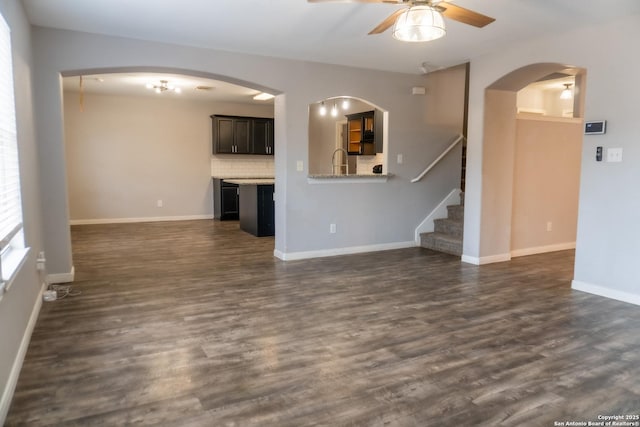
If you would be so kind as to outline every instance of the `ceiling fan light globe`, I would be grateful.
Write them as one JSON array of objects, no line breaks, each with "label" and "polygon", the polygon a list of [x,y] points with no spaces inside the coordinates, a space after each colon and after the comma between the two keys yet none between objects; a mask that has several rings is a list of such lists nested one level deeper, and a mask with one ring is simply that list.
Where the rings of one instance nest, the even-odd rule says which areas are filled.
[{"label": "ceiling fan light globe", "polygon": [[396,20],[393,29],[393,37],[400,41],[415,42],[424,42],[434,40],[443,37],[446,33],[445,25],[443,17],[441,13],[433,7],[424,5],[409,7]]}]

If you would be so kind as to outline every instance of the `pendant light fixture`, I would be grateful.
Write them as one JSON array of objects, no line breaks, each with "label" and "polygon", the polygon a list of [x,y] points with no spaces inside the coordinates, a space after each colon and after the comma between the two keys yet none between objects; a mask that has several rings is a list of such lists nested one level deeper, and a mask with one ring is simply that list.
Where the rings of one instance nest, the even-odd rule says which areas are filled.
[{"label": "pendant light fixture", "polygon": [[424,42],[434,40],[443,37],[446,33],[445,25],[443,17],[440,11],[433,7],[428,5],[417,5],[408,8],[402,12],[395,22],[392,33],[394,38],[401,41],[412,42]]},{"label": "pendant light fixture", "polygon": [[342,108],[343,110],[347,110],[349,107],[350,106],[349,99],[345,98],[342,102]]},{"label": "pendant light fixture", "polygon": [[334,105],[331,110],[331,116],[333,117],[337,117],[338,115],[338,110],[337,105],[334,101]]},{"label": "pendant light fixture", "polygon": [[324,100],[321,104],[319,111],[319,113],[321,116],[325,116],[327,112],[327,111]]},{"label": "pendant light fixture", "polygon": [[572,93],[571,89],[570,89],[572,85],[571,83],[564,83],[565,89],[561,91],[560,99],[566,100],[567,99],[571,99],[573,94]]}]

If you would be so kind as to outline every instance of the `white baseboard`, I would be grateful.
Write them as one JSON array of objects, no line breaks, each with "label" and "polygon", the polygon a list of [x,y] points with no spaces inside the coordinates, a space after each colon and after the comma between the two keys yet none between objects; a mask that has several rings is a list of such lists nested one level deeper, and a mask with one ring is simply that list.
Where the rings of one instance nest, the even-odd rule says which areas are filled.
[{"label": "white baseboard", "polygon": [[463,262],[476,265],[482,265],[501,262],[510,261],[511,259],[511,254],[500,254],[496,255],[482,257],[475,257],[466,255],[462,255],[461,260]]},{"label": "white baseboard", "polygon": [[552,252],[573,249],[575,249],[576,245],[575,241],[573,242],[568,242],[557,244],[536,247],[520,249],[511,251],[511,256],[514,257],[526,256],[531,255]]},{"label": "white baseboard", "polygon": [[612,289],[598,285],[583,282],[576,280],[572,280],[572,289],[596,295],[620,301],[636,305],[640,305],[640,295]]},{"label": "white baseboard", "polygon": [[448,214],[447,209],[448,205],[460,204],[460,189],[453,189],[432,211],[417,227],[415,231],[415,240],[418,245],[420,244],[420,233],[434,232],[434,225],[433,220],[439,218],[446,218]]},{"label": "white baseboard", "polygon": [[153,222],[174,221],[202,220],[205,219],[213,219],[213,214],[207,214],[203,215],[170,216],[158,217],[144,217],[122,218],[113,218],[91,219],[84,219],[70,220],[69,225],[93,225],[104,224],[127,223]]},{"label": "white baseboard", "polygon": [[51,284],[60,283],[68,283],[74,281],[75,273],[75,269],[73,265],[69,273],[65,273],[47,274],[47,283]]},{"label": "white baseboard", "polygon": [[12,366],[7,382],[4,387],[0,401],[0,425],[4,425],[10,406],[11,402],[23,363],[30,341],[42,304],[43,299],[42,294],[45,289],[44,285],[39,294],[34,306],[28,323]]},{"label": "white baseboard", "polygon": [[407,241],[405,242],[399,242],[350,247],[311,251],[294,252],[286,253],[278,250],[274,250],[274,256],[284,261],[298,260],[325,257],[363,253],[407,248],[412,247],[416,247],[416,241]]},{"label": "white baseboard", "polygon": [[501,254],[483,257],[476,257],[465,255],[462,256],[461,261],[467,263],[477,265],[482,265],[500,262],[510,261],[513,258],[523,256],[573,249],[577,246],[575,242],[567,242],[563,243],[515,250],[507,254]]}]

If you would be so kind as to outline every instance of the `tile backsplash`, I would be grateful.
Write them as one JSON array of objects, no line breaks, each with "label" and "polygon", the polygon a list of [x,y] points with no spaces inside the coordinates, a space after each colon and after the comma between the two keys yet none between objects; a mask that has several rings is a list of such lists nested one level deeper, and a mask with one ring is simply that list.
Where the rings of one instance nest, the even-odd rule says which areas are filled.
[{"label": "tile backsplash", "polygon": [[371,156],[362,155],[357,157],[357,174],[373,174],[373,166],[383,163],[384,157],[383,153],[379,153]]},{"label": "tile backsplash", "polygon": [[211,176],[221,178],[271,178],[275,177],[274,160],[272,156],[233,155],[232,155],[215,155],[211,157]]},{"label": "tile backsplash", "polygon": [[[274,161],[273,157],[267,156],[239,155],[215,155],[211,157],[211,173],[212,177],[223,178],[271,178],[275,177]],[[384,158],[382,152],[374,156],[357,156],[357,174],[372,174],[373,165],[382,164]]]}]

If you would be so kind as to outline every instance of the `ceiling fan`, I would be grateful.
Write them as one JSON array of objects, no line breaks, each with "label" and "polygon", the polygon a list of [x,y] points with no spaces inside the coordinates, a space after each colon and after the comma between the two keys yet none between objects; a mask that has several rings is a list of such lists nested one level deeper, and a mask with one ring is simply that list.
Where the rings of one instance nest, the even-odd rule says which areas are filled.
[{"label": "ceiling fan", "polygon": [[449,19],[481,28],[493,22],[494,18],[479,13],[453,4],[443,0],[306,0],[310,3],[327,3],[331,2],[350,3],[384,3],[406,5],[407,7],[397,10],[367,34],[379,34],[384,32],[392,26],[394,38],[404,41],[417,42],[434,40],[443,36],[446,32],[443,16]]}]

